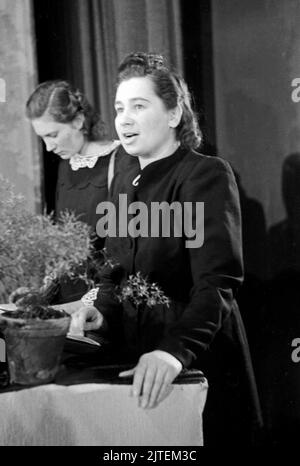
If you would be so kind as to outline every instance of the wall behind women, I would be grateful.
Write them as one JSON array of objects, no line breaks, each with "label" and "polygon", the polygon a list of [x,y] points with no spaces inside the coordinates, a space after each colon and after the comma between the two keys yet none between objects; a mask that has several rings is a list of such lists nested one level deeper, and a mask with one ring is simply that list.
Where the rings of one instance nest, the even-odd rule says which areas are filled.
[{"label": "wall behind women", "polygon": [[230,160],[240,176],[241,183],[247,195],[259,201],[263,208],[268,226],[276,223],[285,216],[281,193],[281,173],[283,160],[290,153],[300,151],[300,103],[294,103],[291,98],[292,88],[291,83],[294,78],[300,77],[300,2],[296,0],[279,1],[275,0],[228,0],[224,1],[212,0],[213,44],[215,79],[216,124],[217,143],[219,154]]},{"label": "wall behind women", "polygon": [[0,77],[1,81],[0,110],[0,173],[14,183],[17,191],[23,194],[26,198],[30,209],[38,211],[41,206],[41,183],[40,160],[37,141],[33,135],[29,123],[25,119],[24,109],[26,100],[29,94],[35,86],[37,81],[35,70],[34,51],[34,42],[32,32],[32,6],[30,0],[0,0]]}]

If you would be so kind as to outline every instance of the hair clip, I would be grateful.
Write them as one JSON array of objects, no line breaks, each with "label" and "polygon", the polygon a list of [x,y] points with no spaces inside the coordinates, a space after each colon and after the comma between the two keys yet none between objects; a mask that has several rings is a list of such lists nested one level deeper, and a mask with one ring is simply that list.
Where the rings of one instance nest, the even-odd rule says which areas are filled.
[{"label": "hair clip", "polygon": [[158,68],[164,67],[164,59],[162,55],[152,53],[148,53],[150,54],[147,54],[147,63],[149,67]]}]

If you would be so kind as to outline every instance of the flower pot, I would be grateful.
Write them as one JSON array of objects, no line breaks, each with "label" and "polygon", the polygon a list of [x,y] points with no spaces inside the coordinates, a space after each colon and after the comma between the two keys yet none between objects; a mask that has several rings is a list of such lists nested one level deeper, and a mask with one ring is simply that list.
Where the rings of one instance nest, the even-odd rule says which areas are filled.
[{"label": "flower pot", "polygon": [[11,384],[32,385],[44,384],[53,381],[58,370],[67,332],[69,328],[71,317],[62,312],[59,316],[60,311],[55,311],[58,318],[44,319],[33,319],[17,318],[13,317],[14,312],[5,312],[0,315],[0,326],[5,338],[8,365]]}]

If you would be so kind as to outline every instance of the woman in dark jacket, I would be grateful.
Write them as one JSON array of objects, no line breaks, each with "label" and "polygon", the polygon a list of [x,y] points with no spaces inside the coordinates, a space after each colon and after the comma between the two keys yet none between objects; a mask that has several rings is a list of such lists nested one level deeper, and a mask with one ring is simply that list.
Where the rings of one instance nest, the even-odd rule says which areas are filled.
[{"label": "woman in dark jacket", "polygon": [[[142,408],[153,407],[165,397],[169,386],[182,368],[197,367],[205,373],[209,383],[208,398],[204,413],[204,440],[206,445],[236,443],[252,444],[261,426],[261,417],[254,376],[245,333],[235,296],[243,278],[240,211],[238,193],[234,176],[228,163],[220,158],[204,156],[193,150],[200,144],[200,132],[190,104],[190,96],[183,80],[165,67],[162,57],[152,54],[136,53],[128,56],[120,66],[115,103],[116,113],[116,128],[121,142],[129,156],[123,159],[121,173],[114,178],[111,195],[112,205],[118,206],[116,234],[110,229],[106,243],[107,252],[120,266],[109,268],[103,274],[103,282],[93,307],[79,310],[80,318],[92,326],[94,321],[99,325],[99,310],[119,350],[136,366],[120,375],[133,375],[133,394],[139,397]],[[153,308],[145,308],[139,318],[136,309],[126,302],[121,306],[113,296],[113,287],[137,272],[159,285],[170,301],[170,306],[159,305]],[[156,203],[162,203],[162,218],[157,214]],[[131,162],[138,157],[139,166]],[[144,211],[138,218],[132,214]]]}]

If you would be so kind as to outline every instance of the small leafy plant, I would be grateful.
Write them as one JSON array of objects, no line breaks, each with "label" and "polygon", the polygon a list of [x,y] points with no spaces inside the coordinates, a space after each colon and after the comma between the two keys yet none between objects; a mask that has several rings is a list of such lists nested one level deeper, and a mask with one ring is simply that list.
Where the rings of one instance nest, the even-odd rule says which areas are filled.
[{"label": "small leafy plant", "polygon": [[87,265],[92,256],[94,250],[90,227],[77,219],[73,213],[64,213],[55,222],[52,215],[31,213],[27,208],[25,198],[15,193],[10,182],[0,175],[0,302],[7,302],[9,299],[25,307],[35,306],[39,308],[38,315],[42,315],[41,305],[46,309],[60,280],[64,278],[80,278],[90,285],[93,285],[87,275]]}]

